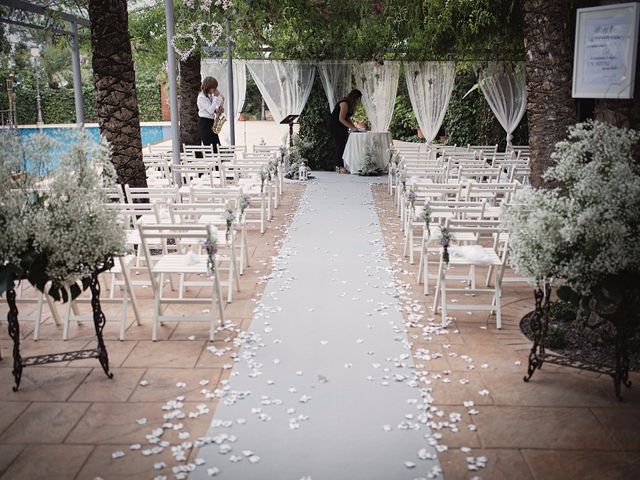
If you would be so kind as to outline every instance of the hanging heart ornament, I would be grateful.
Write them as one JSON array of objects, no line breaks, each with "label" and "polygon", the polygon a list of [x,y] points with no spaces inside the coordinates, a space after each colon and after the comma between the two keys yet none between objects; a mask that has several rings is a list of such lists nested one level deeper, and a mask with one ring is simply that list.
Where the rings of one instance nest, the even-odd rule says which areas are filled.
[{"label": "hanging heart ornament", "polygon": [[196,28],[196,32],[198,36],[203,43],[209,47],[213,47],[221,36],[223,29],[221,25],[215,22],[203,22],[198,24]]},{"label": "hanging heart ornament", "polygon": [[195,49],[197,45],[197,41],[195,36],[187,33],[188,34],[175,34],[171,42],[173,47],[175,51],[179,56],[182,62],[183,61],[187,60]]}]

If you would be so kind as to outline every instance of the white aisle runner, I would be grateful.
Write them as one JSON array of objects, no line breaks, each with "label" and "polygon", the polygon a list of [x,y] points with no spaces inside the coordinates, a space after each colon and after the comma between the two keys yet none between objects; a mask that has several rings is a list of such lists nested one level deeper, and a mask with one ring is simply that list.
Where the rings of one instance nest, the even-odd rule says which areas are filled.
[{"label": "white aisle runner", "polygon": [[402,317],[398,310],[393,280],[370,190],[370,179],[319,172],[317,181],[310,182],[261,301],[256,308],[250,331],[241,338],[243,347],[225,393],[216,409],[213,423],[197,456],[206,461],[191,476],[192,480],[210,478],[245,480],[257,479],[266,480],[393,480],[425,478],[438,466],[434,451],[425,438],[431,433],[426,426],[425,403],[417,386]]}]

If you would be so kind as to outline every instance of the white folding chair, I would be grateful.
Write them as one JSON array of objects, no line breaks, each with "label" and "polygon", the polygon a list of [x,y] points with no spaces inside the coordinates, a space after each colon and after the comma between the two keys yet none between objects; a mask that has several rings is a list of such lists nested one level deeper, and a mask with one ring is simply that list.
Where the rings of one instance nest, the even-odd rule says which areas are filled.
[{"label": "white folding chair", "polygon": [[[141,326],[140,316],[140,311],[134,289],[132,284],[130,267],[134,259],[132,255],[124,257],[116,257],[114,266],[110,271],[104,272],[112,275],[110,290],[108,298],[103,296],[99,299],[102,305],[109,305],[113,304],[120,305],[119,311],[115,315],[105,314],[105,321],[118,321],[120,325],[118,340],[123,341],[125,336],[127,310],[130,302],[133,312],[135,321],[138,326]],[[85,293],[74,300],[67,302],[63,331],[63,340],[69,340],[70,322],[74,321],[80,324],[84,322],[93,322],[93,313],[83,314],[80,311],[80,305],[91,305],[91,297]],[[117,297],[115,293],[116,289],[122,290],[121,296]],[[122,279],[116,280],[120,275]]]},{"label": "white folding chair", "polygon": [[[16,295],[16,303],[20,308],[20,321],[34,321],[34,330],[33,337],[34,341],[39,340],[40,327],[42,322],[43,304],[45,300],[57,327],[61,324],[60,316],[53,300],[50,296],[41,292],[34,287],[25,289],[22,281],[15,287]],[[35,309],[30,312],[24,311],[22,308],[23,305],[34,305]],[[0,303],[6,304],[6,298],[4,293],[0,298]]]},{"label": "white folding chair", "polygon": [[[210,324],[209,340],[213,341],[216,327],[216,312],[218,312],[222,326],[224,323],[224,313],[221,286],[218,274],[218,255],[215,256],[212,272],[208,267],[209,258],[203,245],[212,236],[220,245],[225,243],[224,232],[216,231],[209,225],[162,225],[140,225],[140,231],[146,257],[149,265],[154,294],[152,333],[152,340],[157,341],[158,325],[168,321],[183,321],[206,322]],[[164,278],[173,274],[205,277],[205,280],[193,280],[185,281],[185,285],[211,288],[210,298],[196,297],[164,297]],[[211,308],[199,315],[186,312],[172,315],[166,313],[165,307],[171,305],[186,305],[208,304]],[[188,248],[180,253],[169,253],[165,248],[158,255],[152,255],[149,242],[166,244],[169,240]]]},{"label": "white folding chair", "polygon": [[[447,228],[454,238],[470,235],[476,237],[474,242],[464,241],[465,245],[451,245],[449,249],[449,265],[444,264],[443,253],[441,253],[438,271],[438,280],[434,302],[434,313],[438,312],[438,295],[439,293],[442,324],[446,326],[448,311],[452,310],[461,311],[485,311],[496,314],[496,328],[502,329],[501,314],[501,283],[502,261],[496,252],[496,245],[500,232],[499,223],[485,220],[471,221],[467,220],[459,221],[448,221]],[[487,286],[483,288],[477,286],[475,276],[477,267],[493,268],[495,272],[495,282],[493,288]],[[448,293],[457,292],[473,296],[482,295],[490,297],[490,302],[478,303],[468,303],[460,302],[448,304]],[[447,280],[466,280],[468,278],[470,284],[464,288],[453,288],[447,286]],[[460,276],[453,271],[457,267],[468,267],[470,273],[466,276]],[[482,238],[490,238],[491,246],[483,245]]]}]

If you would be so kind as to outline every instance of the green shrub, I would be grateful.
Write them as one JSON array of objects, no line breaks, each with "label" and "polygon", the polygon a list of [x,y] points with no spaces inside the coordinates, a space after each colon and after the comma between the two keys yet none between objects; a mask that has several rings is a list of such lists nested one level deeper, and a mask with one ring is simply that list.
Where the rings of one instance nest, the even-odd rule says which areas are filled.
[{"label": "green shrub", "polygon": [[411,104],[406,87],[406,83],[401,79],[395,103],[394,111],[389,129],[394,139],[406,141],[421,141],[417,134],[418,123]]},{"label": "green shrub", "polygon": [[577,310],[576,306],[570,303],[560,300],[550,302],[550,316],[553,321],[564,323],[570,323],[576,320],[577,314]]},{"label": "green shrub", "polygon": [[317,75],[307,103],[299,119],[300,126],[299,135],[302,141],[300,147],[300,156],[307,159],[309,168],[313,170],[333,170],[335,167],[335,143],[328,130],[328,121],[330,117],[330,113],[325,93]]},{"label": "green shrub", "polygon": [[558,349],[564,347],[566,342],[565,338],[567,330],[565,326],[561,324],[553,322],[550,322],[548,328],[546,339],[546,346],[552,349]]},{"label": "green shrub", "polygon": [[[40,81],[41,106],[44,124],[55,124],[76,123],[74,89],[67,87],[55,89],[49,87],[46,82]],[[35,124],[37,119],[37,107],[35,83],[32,76],[21,72],[16,78],[15,87],[17,120],[19,125],[28,124]],[[138,102],[141,121],[161,121],[160,89],[158,85],[150,82],[138,82],[137,87]],[[83,86],[83,102],[85,123],[97,123],[97,116],[95,94],[93,84]],[[0,110],[9,110],[6,88],[0,90]],[[0,77],[0,84],[5,85],[6,79]]]},{"label": "green shrub", "polygon": [[245,101],[241,112],[250,120],[261,120],[262,106],[262,96],[252,76],[248,74],[247,76],[246,95]]}]

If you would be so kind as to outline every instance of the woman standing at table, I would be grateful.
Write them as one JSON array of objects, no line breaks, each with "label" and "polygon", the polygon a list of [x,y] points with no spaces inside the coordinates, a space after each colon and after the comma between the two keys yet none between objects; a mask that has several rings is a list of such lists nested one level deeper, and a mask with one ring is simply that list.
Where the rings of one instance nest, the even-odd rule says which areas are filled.
[{"label": "woman standing at table", "polygon": [[208,76],[204,78],[201,86],[201,90],[197,97],[198,117],[198,132],[203,145],[213,145],[214,152],[217,153],[217,146],[221,144],[218,134],[213,133],[212,129],[216,116],[224,113],[223,99],[218,90],[218,81],[214,77]]},{"label": "woman standing at table", "polygon": [[337,103],[330,117],[328,126],[330,132],[336,143],[336,171],[340,173],[350,173],[344,166],[343,156],[348,137],[349,130],[354,131],[358,129],[351,120],[351,118],[361,100],[362,94],[359,90],[354,89],[344,98]]}]

